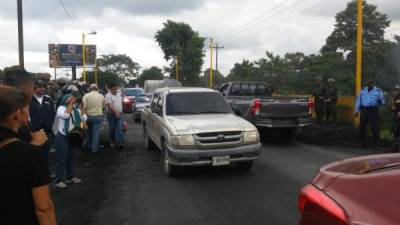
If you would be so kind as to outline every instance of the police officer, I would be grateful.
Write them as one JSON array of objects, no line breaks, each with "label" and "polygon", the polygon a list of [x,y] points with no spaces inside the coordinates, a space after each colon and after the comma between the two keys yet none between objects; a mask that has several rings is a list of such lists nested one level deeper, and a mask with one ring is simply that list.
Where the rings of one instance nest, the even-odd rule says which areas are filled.
[{"label": "police officer", "polygon": [[32,131],[38,131],[42,130],[47,134],[48,139],[43,148],[43,154],[46,160],[48,160],[48,155],[52,145],[53,136],[53,132],[52,130],[55,118],[56,111],[55,110],[55,106],[52,100],[49,96],[45,94],[47,85],[41,80],[35,80],[34,85],[34,93],[29,107],[30,119],[30,127]]},{"label": "police officer", "polygon": [[329,78],[327,81],[328,84],[326,88],[326,101],[325,99],[326,107],[326,122],[328,123],[330,118],[332,117],[333,121],[335,122],[337,118],[336,109],[337,102],[338,100],[338,91],[335,85],[335,81],[333,78]]},{"label": "police officer", "polygon": [[322,82],[322,78],[319,76],[315,78],[315,85],[311,92],[312,92],[312,96],[314,97],[314,109],[317,116],[317,123],[321,123],[323,121],[324,111],[325,105],[326,91],[325,87]]},{"label": "police officer", "polygon": [[393,122],[392,129],[394,137],[394,147],[393,151],[397,152],[398,150],[399,152],[400,142],[400,85],[396,85],[393,89],[394,90],[393,97],[393,101],[390,109],[393,113]]},{"label": "police officer", "polygon": [[361,90],[360,94],[357,96],[355,109],[356,113],[355,115],[357,118],[361,112],[360,126],[359,129],[360,135],[360,139],[363,149],[367,146],[366,138],[366,134],[367,126],[369,125],[371,129],[373,136],[373,141],[374,149],[378,150],[379,139],[380,135],[379,124],[379,107],[384,105],[385,103],[383,92],[380,88],[375,87],[375,84],[373,80],[368,80],[368,86]]}]

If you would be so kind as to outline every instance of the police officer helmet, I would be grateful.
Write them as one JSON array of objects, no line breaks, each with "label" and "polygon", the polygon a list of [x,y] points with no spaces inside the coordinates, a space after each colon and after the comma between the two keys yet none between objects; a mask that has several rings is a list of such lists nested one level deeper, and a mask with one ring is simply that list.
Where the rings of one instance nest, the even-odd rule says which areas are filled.
[{"label": "police officer helmet", "polygon": [[393,88],[393,90],[400,91],[400,85],[395,85]]},{"label": "police officer helmet", "polygon": [[332,78],[330,78],[326,81],[329,83],[335,83],[335,80]]},{"label": "police officer helmet", "polygon": [[317,76],[316,78],[315,76],[315,81],[322,81],[322,77],[321,76]]}]

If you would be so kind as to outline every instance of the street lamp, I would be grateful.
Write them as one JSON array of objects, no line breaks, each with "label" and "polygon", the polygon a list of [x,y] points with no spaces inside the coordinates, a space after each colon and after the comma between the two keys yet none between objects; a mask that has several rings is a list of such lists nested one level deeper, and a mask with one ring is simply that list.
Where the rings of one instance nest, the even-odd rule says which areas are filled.
[{"label": "street lamp", "polygon": [[95,31],[90,31],[92,32],[85,34],[86,33],[82,33],[82,56],[83,72],[83,76],[85,83],[86,81],[86,45],[85,43],[86,35],[95,35],[98,33]]}]

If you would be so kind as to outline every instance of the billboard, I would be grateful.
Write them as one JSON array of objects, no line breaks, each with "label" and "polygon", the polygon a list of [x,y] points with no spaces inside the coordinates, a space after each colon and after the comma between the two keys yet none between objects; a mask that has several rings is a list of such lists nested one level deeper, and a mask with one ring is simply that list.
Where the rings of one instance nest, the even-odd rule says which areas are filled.
[{"label": "billboard", "polygon": [[[49,65],[51,68],[60,67],[83,66],[82,57],[82,45],[74,44],[48,44],[49,54]],[[86,66],[94,66],[96,59],[96,45],[85,45],[86,55]]]}]

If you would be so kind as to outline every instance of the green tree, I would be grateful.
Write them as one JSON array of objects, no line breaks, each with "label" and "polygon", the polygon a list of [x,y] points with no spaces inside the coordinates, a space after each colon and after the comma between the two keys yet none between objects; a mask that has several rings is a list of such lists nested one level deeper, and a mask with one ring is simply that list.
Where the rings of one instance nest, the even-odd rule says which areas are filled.
[{"label": "green tree", "polygon": [[117,74],[119,78],[123,79],[125,83],[129,82],[129,80],[137,79],[140,67],[138,63],[134,62],[129,56],[122,54],[111,54],[107,55],[103,55],[98,59],[97,60],[98,67],[100,71],[106,72],[114,74]]},{"label": "green tree", "polygon": [[[388,82],[389,80],[393,81],[393,73],[394,68],[387,68],[388,55],[390,55],[395,44],[392,42],[384,39],[385,29],[389,26],[391,22],[386,15],[378,11],[377,6],[369,4],[364,0],[363,13],[364,20],[363,25],[363,56],[362,75],[364,83],[370,79],[376,80],[377,85],[385,89],[390,86]],[[330,52],[342,52],[346,54],[346,59],[340,68],[346,68],[347,72],[348,78],[344,78],[349,86],[352,79],[354,82],[354,76],[356,68],[356,54],[357,20],[357,1],[351,1],[345,10],[337,14],[335,28],[331,35],[327,39],[326,43],[321,50],[322,54],[326,54]]]},{"label": "green tree", "polygon": [[143,87],[146,80],[162,80],[164,79],[164,75],[162,69],[159,68],[155,66],[152,67],[148,69],[143,70],[138,79],[138,81],[139,85]]},{"label": "green tree", "polygon": [[[213,87],[217,87],[226,82],[226,77],[219,72],[219,71],[213,69]],[[202,82],[201,86],[205,87],[209,87],[210,75],[210,68],[208,68],[208,69],[204,71],[202,78]]]},{"label": "green tree", "polygon": [[[97,78],[99,87],[104,88],[106,84],[113,83],[115,82],[120,85],[124,85],[126,81],[117,74],[109,71],[98,71]],[[87,73],[87,82],[91,84],[91,83],[95,83],[95,75],[93,71],[91,71]]]},{"label": "green tree", "polygon": [[[351,1],[347,6],[347,7],[344,11],[340,12],[336,15],[336,19],[335,28],[331,35],[327,39],[325,46],[321,50],[322,52],[339,51],[337,50],[354,52],[356,48],[357,26],[357,1]],[[369,4],[364,0],[363,3],[363,46],[366,47],[373,46],[384,41],[385,28],[389,27],[391,22],[386,15],[381,13],[377,10],[377,6]]]},{"label": "green tree", "polygon": [[255,65],[251,62],[247,60],[243,60],[242,63],[235,63],[234,68],[232,68],[227,78],[228,81],[250,81],[254,80],[258,73],[259,72]]},{"label": "green tree", "polygon": [[155,38],[164,53],[164,58],[168,61],[170,61],[170,67],[166,68],[166,72],[170,73],[171,78],[175,78],[176,57],[178,58],[179,74],[179,80],[185,85],[194,85],[200,81],[199,77],[203,63],[203,59],[204,55],[203,51],[204,43],[204,38],[200,37],[198,32],[193,31],[190,25],[180,22],[175,22],[168,20],[162,29],[156,32]]}]

